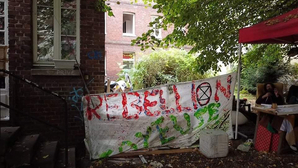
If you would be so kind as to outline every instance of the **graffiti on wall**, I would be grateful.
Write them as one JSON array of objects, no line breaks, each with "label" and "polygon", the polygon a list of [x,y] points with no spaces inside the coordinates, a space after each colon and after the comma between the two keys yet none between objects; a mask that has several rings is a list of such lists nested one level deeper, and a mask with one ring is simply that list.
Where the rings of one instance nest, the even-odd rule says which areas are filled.
[{"label": "graffiti on wall", "polygon": [[103,55],[102,51],[98,51],[94,50],[95,51],[91,51],[87,53],[88,58],[92,60],[102,60],[103,59]]},{"label": "graffiti on wall", "polygon": [[84,107],[84,119],[86,127],[86,141],[92,157],[94,159],[111,156],[121,152],[138,149],[165,145],[172,146],[188,146],[195,142],[199,137],[199,132],[205,128],[217,128],[224,125],[223,129],[231,133],[229,120],[227,118],[232,108],[232,97],[234,90],[236,73],[231,74],[225,75],[203,80],[162,86],[152,88],[145,90],[121,93],[103,94],[88,96],[83,97]]},{"label": "graffiti on wall", "polygon": [[[78,88],[74,87],[73,86],[73,90],[69,93],[70,97],[69,95],[69,99],[71,102],[71,107],[72,107],[77,111],[79,115],[74,116],[74,118],[82,122],[82,123],[84,122],[83,111],[83,105],[82,98],[84,95],[84,91],[83,87]],[[94,80],[94,78],[92,78],[87,84],[87,86],[93,82]]]}]

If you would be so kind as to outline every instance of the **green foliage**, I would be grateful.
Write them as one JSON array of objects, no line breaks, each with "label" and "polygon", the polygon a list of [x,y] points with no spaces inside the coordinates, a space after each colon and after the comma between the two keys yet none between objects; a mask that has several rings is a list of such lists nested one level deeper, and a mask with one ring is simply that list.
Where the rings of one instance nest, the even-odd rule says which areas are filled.
[{"label": "green foliage", "polygon": [[290,75],[294,76],[297,80],[298,78],[298,63],[296,63],[290,67]]},{"label": "green foliage", "polygon": [[[95,6],[96,7],[98,11],[107,12],[108,16],[114,16],[113,11],[112,13],[112,8],[105,2],[110,0],[97,0]],[[117,4],[120,4],[119,0],[118,2],[117,0]]]},{"label": "green foliage", "polygon": [[289,70],[288,74],[285,75],[280,78],[279,77],[279,81],[283,83],[288,85],[289,86],[294,85],[298,85],[298,63],[296,63],[294,64],[289,66]]},{"label": "green foliage", "polygon": [[[97,0],[95,6],[96,7],[98,11],[107,12],[108,16],[114,16],[112,9],[107,2],[110,0]],[[143,0],[143,2],[146,6],[145,7],[153,5],[152,4],[153,0]],[[139,1],[137,0],[130,0],[131,4],[136,3]],[[120,5],[121,4],[120,1],[115,2],[118,4],[116,5]]]},{"label": "green foliage", "polygon": [[273,82],[271,83],[277,82],[279,78],[289,73],[290,64],[283,59],[283,55],[286,54],[286,49],[279,45],[254,45],[248,53],[243,56],[243,62],[241,76],[241,80],[242,89],[246,90],[253,93],[256,91],[256,84],[258,83]]},{"label": "green foliage", "polygon": [[196,60],[194,56],[190,54],[183,50],[173,49],[168,50],[162,50],[153,52],[149,55],[144,55],[142,58],[129,73],[131,78],[134,89],[138,89],[145,88],[168,83],[180,82],[187,81],[196,80],[208,77],[208,74],[206,73],[202,75],[198,72],[199,69],[196,63]]},{"label": "green foliage", "polygon": [[132,41],[132,44],[138,45],[144,50],[151,47],[168,47],[173,44],[179,47],[187,45],[193,46],[191,53],[199,53],[199,57],[197,57],[197,63],[202,73],[209,69],[218,70],[218,62],[221,61],[226,65],[237,60],[238,29],[239,29],[287,12],[298,7],[298,0],[278,0],[228,0],[224,1],[220,0],[214,0],[210,1],[202,0],[153,0],[154,3],[153,8],[163,15],[156,21],[157,27],[161,27],[166,31],[169,27],[173,27],[173,32],[161,40],[155,38],[151,35],[153,30],[151,29],[140,37]]},{"label": "green foliage", "polygon": [[247,90],[243,89],[240,91],[240,94],[249,94],[249,92]]}]

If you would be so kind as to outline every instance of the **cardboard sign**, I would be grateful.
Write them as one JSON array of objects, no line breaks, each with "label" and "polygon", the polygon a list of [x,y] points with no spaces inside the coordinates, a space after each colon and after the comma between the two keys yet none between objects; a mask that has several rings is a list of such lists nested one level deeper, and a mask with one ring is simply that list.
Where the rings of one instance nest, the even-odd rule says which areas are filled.
[{"label": "cardboard sign", "polygon": [[233,97],[236,78],[236,73],[233,73],[212,78],[188,82],[164,85],[144,90],[129,92],[92,95],[83,97],[85,130],[86,136],[85,142],[92,158],[93,159],[108,157],[126,151],[160,146],[183,147],[189,146],[199,139],[200,131],[206,128],[215,128],[227,131],[231,138],[232,134],[230,119],[230,112],[232,108]]}]

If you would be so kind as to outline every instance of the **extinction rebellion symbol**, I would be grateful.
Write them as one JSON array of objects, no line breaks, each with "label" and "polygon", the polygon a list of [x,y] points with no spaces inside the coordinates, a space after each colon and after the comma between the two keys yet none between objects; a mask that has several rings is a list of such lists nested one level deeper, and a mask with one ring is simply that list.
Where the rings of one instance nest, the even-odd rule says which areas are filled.
[{"label": "extinction rebellion symbol", "polygon": [[197,96],[197,100],[200,105],[200,106],[204,106],[204,105],[208,104],[211,98],[212,92],[211,85],[207,82],[203,82],[205,83],[202,83],[198,86],[196,90]]}]

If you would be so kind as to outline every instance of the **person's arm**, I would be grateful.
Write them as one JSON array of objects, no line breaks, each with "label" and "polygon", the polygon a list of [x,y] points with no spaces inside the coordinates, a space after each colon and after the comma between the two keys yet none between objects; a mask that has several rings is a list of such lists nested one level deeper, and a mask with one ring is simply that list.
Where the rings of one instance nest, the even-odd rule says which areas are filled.
[{"label": "person's arm", "polygon": [[277,89],[275,87],[274,92],[276,98],[276,102],[278,105],[282,105],[285,104],[284,101],[283,97],[279,94]]},{"label": "person's arm", "polygon": [[266,103],[266,101],[271,95],[270,91],[269,93],[268,91],[267,93],[260,96],[259,97],[256,101],[257,105],[258,104]]},{"label": "person's arm", "polygon": [[263,103],[265,98],[262,98],[267,94],[264,94],[260,96],[259,97],[256,101],[256,104],[262,104]]}]

